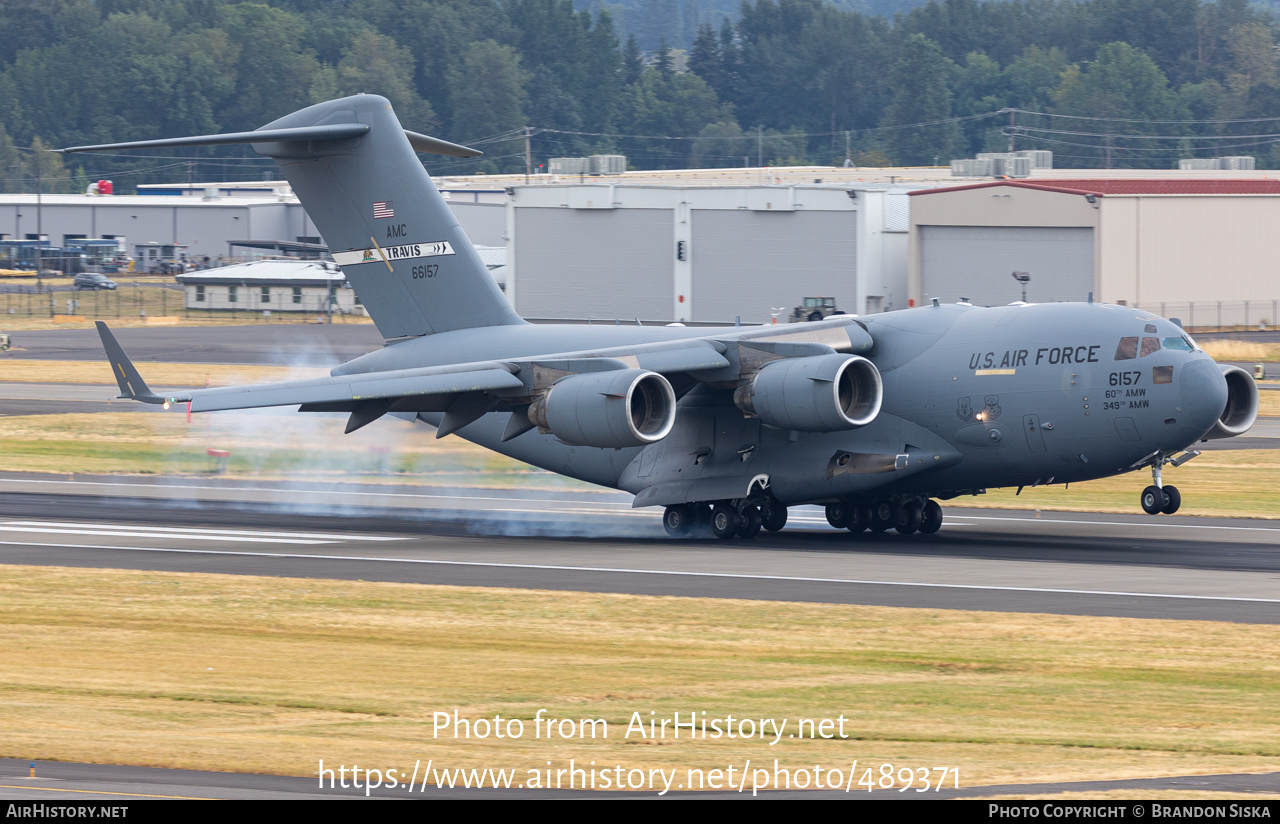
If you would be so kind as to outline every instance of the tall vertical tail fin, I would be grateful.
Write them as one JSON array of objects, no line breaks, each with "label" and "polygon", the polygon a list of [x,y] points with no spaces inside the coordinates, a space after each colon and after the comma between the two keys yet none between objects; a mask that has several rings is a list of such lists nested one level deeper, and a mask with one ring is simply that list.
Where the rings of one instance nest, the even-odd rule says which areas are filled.
[{"label": "tall vertical tail fin", "polygon": [[378,95],[358,95],[310,106],[279,119],[254,132],[72,148],[63,152],[250,142],[258,153],[274,158],[385,339],[395,339],[469,328],[523,323],[503,295],[417,157],[414,149],[470,157],[479,152],[404,130],[387,99]]}]

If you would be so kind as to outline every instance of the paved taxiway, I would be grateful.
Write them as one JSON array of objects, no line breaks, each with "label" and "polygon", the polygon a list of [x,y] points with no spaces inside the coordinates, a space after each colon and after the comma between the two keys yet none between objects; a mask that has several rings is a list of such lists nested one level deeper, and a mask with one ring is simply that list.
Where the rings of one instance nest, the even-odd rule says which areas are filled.
[{"label": "paved taxiway", "polygon": [[947,508],[947,522],[937,536],[851,535],[828,528],[818,508],[797,508],[787,529],[752,541],[668,540],[662,533],[658,510],[631,510],[627,495],[565,492],[255,483],[231,481],[28,476],[0,475],[0,563],[205,572],[664,595],[1026,612],[1280,623],[1280,522],[1226,519],[1022,512]]}]

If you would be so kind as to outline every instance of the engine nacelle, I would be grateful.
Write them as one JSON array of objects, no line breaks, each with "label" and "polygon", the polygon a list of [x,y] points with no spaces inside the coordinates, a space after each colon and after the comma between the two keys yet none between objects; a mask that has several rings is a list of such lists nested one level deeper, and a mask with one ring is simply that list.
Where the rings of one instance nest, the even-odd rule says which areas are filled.
[{"label": "engine nacelle", "polygon": [[1228,394],[1227,402],[1223,412],[1218,421],[1203,439],[1220,439],[1238,436],[1250,429],[1256,420],[1259,409],[1259,391],[1253,378],[1247,371],[1235,366],[1221,365],[1222,372],[1227,384]]},{"label": "engine nacelle", "polygon": [[626,369],[569,375],[556,381],[529,407],[528,416],[531,422],[568,444],[604,448],[630,447],[647,445],[666,437],[675,423],[676,399],[670,383],[661,374],[639,369]]},{"label": "engine nacelle", "polygon": [[856,355],[831,354],[816,356],[775,360],[761,367],[751,378],[739,385],[733,398],[739,408],[757,415],[765,424],[784,429],[817,432],[839,431],[867,425],[875,419],[882,405],[882,383],[879,371],[871,361]]}]

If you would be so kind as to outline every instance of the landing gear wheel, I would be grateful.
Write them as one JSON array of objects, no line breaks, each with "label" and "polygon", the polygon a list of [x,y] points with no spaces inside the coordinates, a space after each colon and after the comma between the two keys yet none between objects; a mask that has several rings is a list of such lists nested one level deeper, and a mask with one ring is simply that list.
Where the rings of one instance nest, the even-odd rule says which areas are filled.
[{"label": "landing gear wheel", "polygon": [[711,524],[713,533],[720,539],[725,540],[732,538],[738,531],[740,519],[736,511],[727,506],[718,505],[713,508],[711,515]]},{"label": "landing gear wheel", "polygon": [[1180,493],[1176,487],[1167,485],[1161,488],[1166,497],[1166,502],[1164,506],[1161,510],[1162,513],[1171,515],[1177,512],[1180,506],[1181,500]]},{"label": "landing gear wheel", "polygon": [[836,529],[842,529],[847,526],[850,513],[850,506],[844,501],[827,504],[825,508],[825,514],[829,524]]},{"label": "landing gear wheel", "polygon": [[864,504],[850,505],[846,526],[851,533],[858,534],[864,532],[870,527],[872,519],[871,508]]},{"label": "landing gear wheel", "polygon": [[664,513],[663,525],[668,535],[674,538],[683,538],[688,536],[693,529],[695,517],[692,507],[681,504],[667,507]]},{"label": "landing gear wheel", "polygon": [[870,508],[871,516],[869,529],[874,532],[884,532],[896,523],[896,508],[892,501],[882,500],[873,503]]},{"label": "landing gear wheel", "polygon": [[943,521],[943,512],[941,507],[935,500],[929,500],[923,506],[920,530],[921,534],[935,534],[940,528]]},{"label": "landing gear wheel", "polygon": [[743,510],[740,516],[740,523],[737,532],[737,537],[745,540],[749,540],[757,536],[762,526],[762,515],[760,509],[754,506],[747,506]]},{"label": "landing gear wheel", "polygon": [[771,532],[777,532],[784,528],[788,517],[788,508],[775,501],[771,500],[761,507],[762,521],[763,528]]},{"label": "landing gear wheel", "polygon": [[917,501],[910,501],[900,508],[895,528],[899,534],[906,535],[914,533],[920,529],[923,518],[923,506]]},{"label": "landing gear wheel", "polygon": [[1159,487],[1153,485],[1145,488],[1142,493],[1140,499],[1142,508],[1147,514],[1152,515],[1160,514],[1166,505],[1167,499],[1163,490]]}]

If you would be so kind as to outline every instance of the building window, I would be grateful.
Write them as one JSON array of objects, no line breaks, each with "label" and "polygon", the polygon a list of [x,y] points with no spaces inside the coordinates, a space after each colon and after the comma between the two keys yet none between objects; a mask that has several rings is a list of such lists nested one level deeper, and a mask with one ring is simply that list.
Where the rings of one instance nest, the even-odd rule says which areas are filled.
[{"label": "building window", "polygon": [[303,301],[302,298],[302,288],[296,286],[292,288],[292,303],[296,305],[301,305]]},{"label": "building window", "polygon": [[328,292],[328,297],[330,305],[337,305],[337,298],[336,287],[330,284]]},{"label": "building window", "polygon": [[229,288],[228,303],[238,303],[238,287],[232,284]]},{"label": "building window", "polygon": [[195,302],[203,302],[206,300],[205,293],[205,287],[202,283],[195,286]]},{"label": "building window", "polygon": [[262,286],[260,293],[260,301],[265,304],[270,302],[271,297],[270,292],[270,286]]}]

